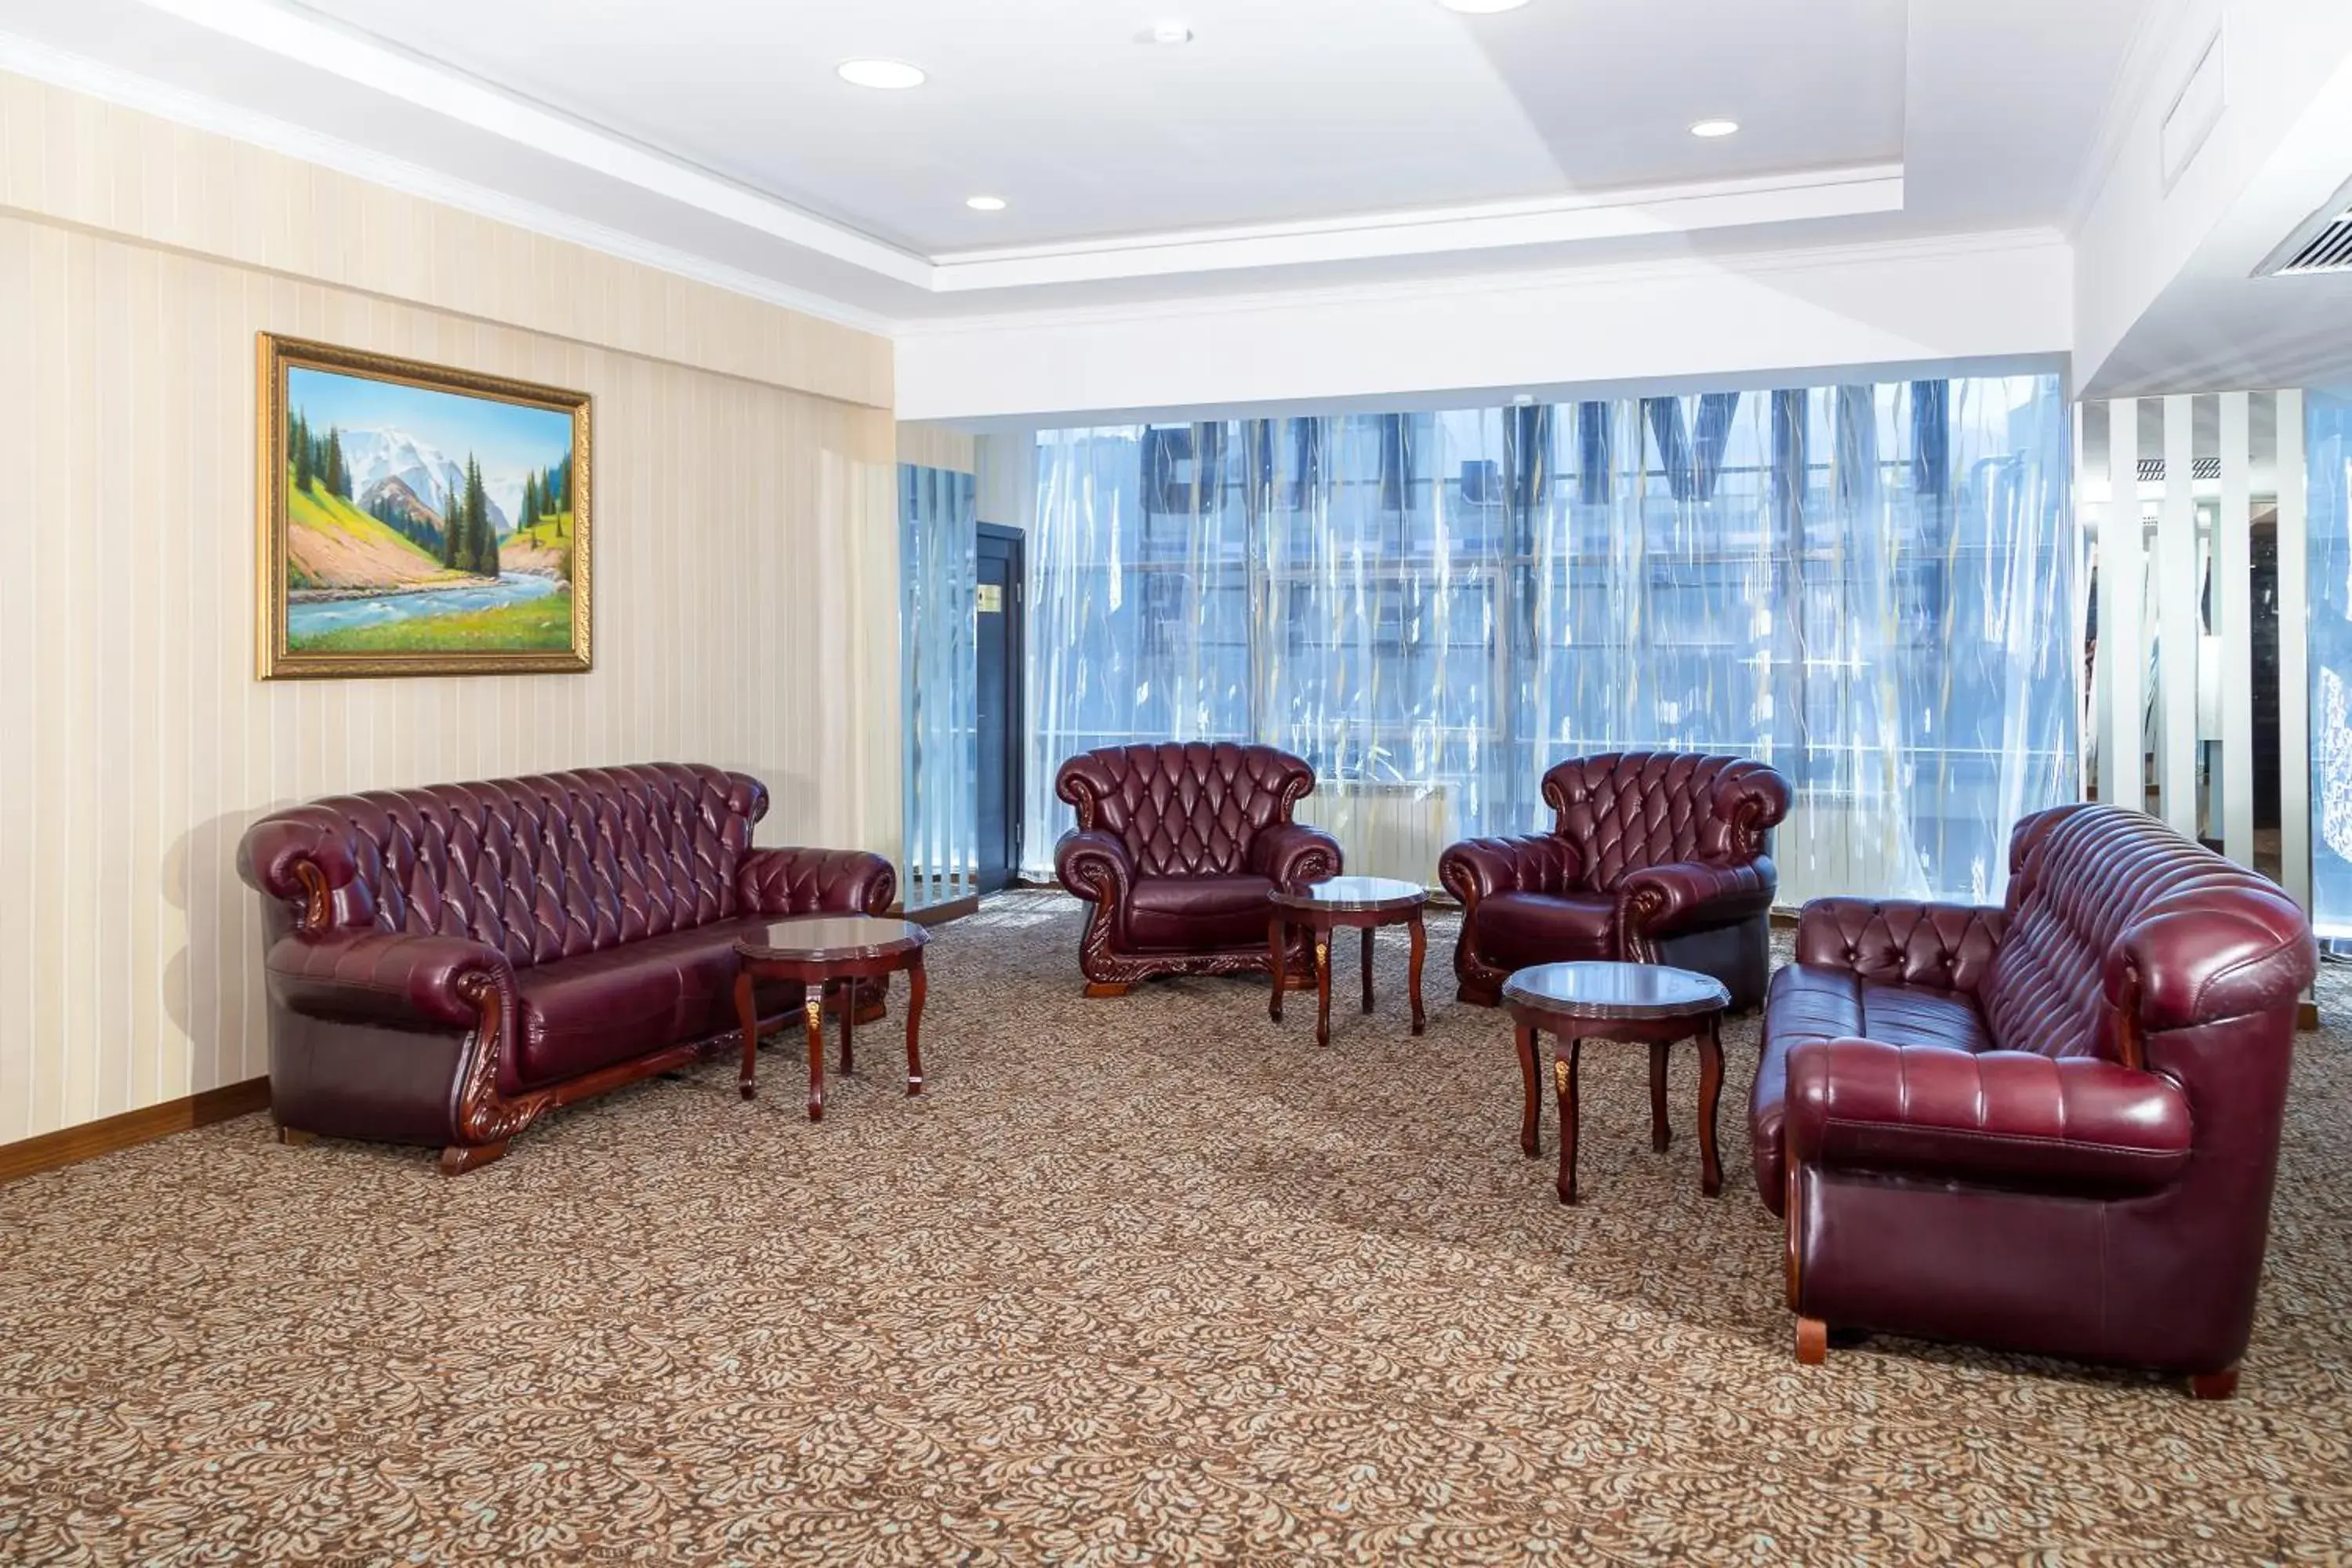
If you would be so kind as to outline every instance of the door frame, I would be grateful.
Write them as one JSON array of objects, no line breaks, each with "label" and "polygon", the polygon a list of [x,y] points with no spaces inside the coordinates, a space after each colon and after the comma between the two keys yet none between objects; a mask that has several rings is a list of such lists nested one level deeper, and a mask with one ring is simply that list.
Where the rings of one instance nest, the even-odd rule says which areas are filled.
[{"label": "door frame", "polygon": [[1006,786],[1008,796],[1008,886],[1022,885],[1022,858],[1025,847],[1026,752],[1025,700],[1027,666],[1026,650],[1025,535],[1021,529],[980,521],[976,526],[975,552],[992,542],[1001,546],[1007,563],[1008,605],[1005,609],[1005,663],[1009,689],[1006,695]]}]

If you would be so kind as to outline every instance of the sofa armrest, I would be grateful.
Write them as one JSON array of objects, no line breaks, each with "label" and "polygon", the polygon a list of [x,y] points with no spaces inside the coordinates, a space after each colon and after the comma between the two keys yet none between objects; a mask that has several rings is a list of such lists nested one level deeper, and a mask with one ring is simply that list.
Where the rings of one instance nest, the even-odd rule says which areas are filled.
[{"label": "sofa armrest", "polygon": [[1442,855],[1439,863],[1440,883],[1467,909],[1485,898],[1517,890],[1558,895],[1573,890],[1581,869],[1574,842],[1561,835],[1538,835],[1477,837],[1454,843]]},{"label": "sofa armrest", "polygon": [[1066,833],[1056,846],[1055,872],[1063,886],[1076,897],[1123,912],[1136,877],[1132,860],[1123,842],[1103,830],[1081,830]]},{"label": "sofa armrest", "polygon": [[2027,1186],[2046,1192],[2153,1192],[2178,1179],[2190,1159],[2191,1121],[2184,1092],[2169,1079],[2094,1058],[2054,1058],[2021,1052],[1973,1053],[1947,1047],[1899,1047],[1859,1037],[1800,1042],[1789,1054],[1784,1138],[1790,1164]]},{"label": "sofa armrest", "polygon": [[318,938],[289,934],[274,943],[265,960],[265,974],[274,999],[292,1011],[314,1017],[362,1021],[411,1028],[471,1028],[482,1019],[484,999],[494,990],[505,1006],[514,993],[513,972],[505,955],[488,945],[463,938],[338,931]]},{"label": "sofa armrest", "polygon": [[1737,865],[1687,861],[1654,864],[1624,874],[1614,889],[1623,934],[1631,938],[1696,925],[1726,923],[1768,911],[1778,883],[1771,859],[1761,856]]},{"label": "sofa armrest", "polygon": [[1765,835],[1786,819],[1793,794],[1786,777],[1767,764],[1744,759],[1725,769],[1717,780],[1708,803],[1709,813],[1730,827],[1728,848],[1735,854],[1760,854]]},{"label": "sofa armrest", "polygon": [[795,847],[772,847],[750,850],[737,870],[737,890],[742,914],[782,917],[817,913],[858,913],[879,916],[888,910],[897,895],[895,869],[885,858],[868,851]]},{"label": "sofa armrest", "polygon": [[1972,993],[1998,952],[2005,931],[2007,914],[1998,907],[1845,898],[1812,900],[1801,910],[1794,948],[1795,963],[1846,969],[1868,982],[1930,986]]},{"label": "sofa armrest", "polygon": [[1245,861],[1247,870],[1267,877],[1278,888],[1288,889],[1326,879],[1340,873],[1343,855],[1335,837],[1321,829],[1294,821],[1276,824],[1254,836]]}]

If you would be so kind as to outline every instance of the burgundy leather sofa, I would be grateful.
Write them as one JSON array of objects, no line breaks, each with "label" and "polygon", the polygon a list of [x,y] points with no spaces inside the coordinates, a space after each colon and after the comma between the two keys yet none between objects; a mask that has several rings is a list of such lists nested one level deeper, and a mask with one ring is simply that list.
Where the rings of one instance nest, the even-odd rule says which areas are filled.
[{"label": "burgundy leather sofa", "polygon": [[[1056,847],[1056,871],[1065,889],[1091,904],[1079,957],[1088,995],[1119,995],[1138,981],[1164,973],[1271,973],[1268,892],[1276,885],[1294,886],[1339,875],[1342,858],[1337,842],[1320,830],[1291,821],[1295,805],[1313,790],[1315,773],[1302,759],[1272,747],[1228,742],[1188,742],[1104,748],[1071,757],[1057,773],[1056,795],[1076,809],[1076,826]],[[1289,973],[1312,976],[1302,939],[1286,962]]]},{"label": "burgundy leather sofa", "polygon": [[1788,1298],[1799,1318],[1798,1359],[1820,1360],[1831,1328],[1916,1335],[2186,1373],[2200,1397],[2227,1397],[2248,1341],[2263,1259],[2298,1003],[2317,960],[2305,917],[2277,889],[2137,812],[2075,805],[2029,816],[2013,829],[2008,896],[2000,909],[1834,898],[1806,906],[1792,963],[1773,977],[1750,1110],[1756,1171],[1764,1201],[1786,1218]]},{"label": "burgundy leather sofa", "polygon": [[1537,963],[1581,959],[1659,963],[1713,974],[1729,988],[1735,1011],[1756,1006],[1764,997],[1769,965],[1769,912],[1778,886],[1767,835],[1786,817],[1790,797],[1786,779],[1763,763],[1730,756],[1635,752],[1569,759],[1547,771],[1540,789],[1557,821],[1549,834],[1467,839],[1450,846],[1439,860],[1440,881],[1465,909],[1454,961],[1462,1001],[1492,1007],[1508,973]]},{"label": "burgundy leather sofa", "polygon": [[[734,940],[772,918],[824,911],[882,913],[895,899],[894,869],[869,852],[752,847],[752,830],[769,804],[759,780],[702,765],[653,764],[329,798],[268,816],[249,827],[239,848],[239,874],[264,896],[274,1116],[289,1142],[320,1134],[441,1147],[443,1171],[453,1175],[499,1157],[514,1136],[547,1110],[685,1063],[704,1048],[736,1039]],[[800,986],[762,984],[757,995],[762,1016],[781,1020],[802,1005]]]}]

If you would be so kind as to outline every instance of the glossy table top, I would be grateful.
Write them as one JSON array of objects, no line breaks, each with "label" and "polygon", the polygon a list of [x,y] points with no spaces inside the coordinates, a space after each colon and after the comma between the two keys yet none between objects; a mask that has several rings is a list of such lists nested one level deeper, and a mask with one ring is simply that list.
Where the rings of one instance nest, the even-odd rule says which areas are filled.
[{"label": "glossy table top", "polygon": [[1696,1016],[1728,1007],[1730,999],[1727,987],[1711,976],[1662,965],[1592,961],[1546,963],[1513,972],[1501,989],[1504,1002],[1590,1018],[1658,1018]]},{"label": "glossy table top", "polygon": [[1274,903],[1288,908],[1350,912],[1374,912],[1413,908],[1426,903],[1430,894],[1422,885],[1402,879],[1363,876],[1339,876],[1296,889],[1276,889],[1269,895]]},{"label": "glossy table top", "polygon": [[922,926],[903,921],[857,916],[806,916],[772,921],[761,935],[748,935],[738,940],[735,950],[744,957],[818,963],[887,957],[918,950],[928,942],[928,933]]}]

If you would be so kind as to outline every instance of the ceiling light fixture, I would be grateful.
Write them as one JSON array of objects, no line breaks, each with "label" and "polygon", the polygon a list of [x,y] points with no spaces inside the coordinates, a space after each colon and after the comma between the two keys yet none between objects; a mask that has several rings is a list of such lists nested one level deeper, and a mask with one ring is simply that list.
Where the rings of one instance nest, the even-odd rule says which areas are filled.
[{"label": "ceiling light fixture", "polygon": [[1007,205],[1003,198],[995,195],[979,195],[967,198],[965,204],[968,208],[979,212],[991,213],[1003,211]]},{"label": "ceiling light fixture", "polygon": [[926,80],[926,73],[915,66],[897,60],[874,58],[846,60],[837,67],[837,73],[843,80],[856,86],[886,90],[901,90],[918,87]]},{"label": "ceiling light fixture", "polygon": [[1439,0],[1439,4],[1449,10],[1466,15],[1491,15],[1517,9],[1528,4],[1528,0]]},{"label": "ceiling light fixture", "polygon": [[1699,120],[1688,127],[1691,135],[1706,139],[1720,138],[1735,134],[1740,128],[1738,121],[1724,117]]},{"label": "ceiling light fixture", "polygon": [[1182,22],[1163,21],[1155,24],[1147,34],[1150,42],[1161,46],[1180,46],[1189,43],[1194,37],[1192,30]]}]

